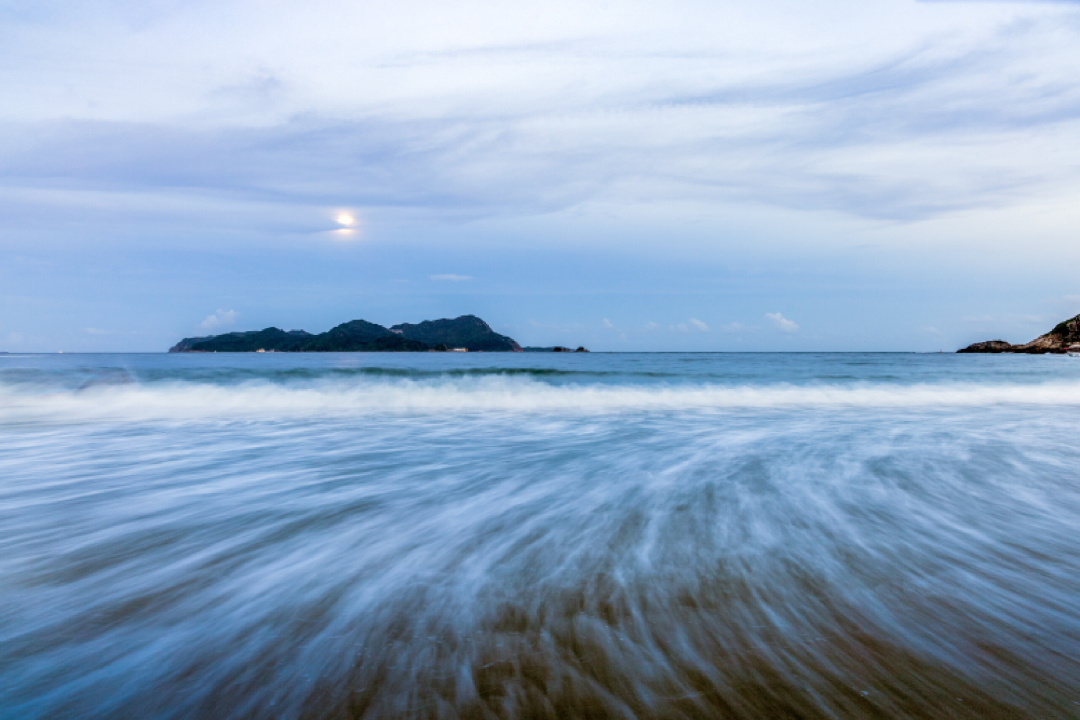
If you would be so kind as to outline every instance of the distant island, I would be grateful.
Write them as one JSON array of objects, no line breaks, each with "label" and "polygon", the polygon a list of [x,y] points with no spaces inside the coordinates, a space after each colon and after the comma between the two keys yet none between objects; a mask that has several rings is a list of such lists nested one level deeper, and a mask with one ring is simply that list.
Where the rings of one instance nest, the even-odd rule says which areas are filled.
[{"label": "distant island", "polygon": [[[363,320],[355,320],[341,324],[324,333],[314,334],[301,330],[286,331],[273,327],[255,331],[235,332],[212,336],[185,338],[169,349],[169,353],[200,352],[419,352],[436,351],[501,352],[523,352],[523,348],[512,338],[494,332],[486,322],[474,315],[465,315],[457,318],[398,324],[389,328]],[[553,348],[528,348],[527,351],[570,352],[567,348],[557,346]],[[577,350],[587,352],[583,347]]]},{"label": "distant island", "polygon": [[572,353],[589,352],[585,347],[580,346],[575,350],[571,350],[570,348],[562,346],[534,347],[527,347],[522,348],[524,352],[563,352]]},{"label": "distant island", "polygon": [[1003,340],[992,340],[975,343],[957,351],[959,353],[990,353],[1061,354],[1080,351],[1080,314],[1070,319],[1060,323],[1047,333],[1027,343],[1017,345],[1013,345]]}]

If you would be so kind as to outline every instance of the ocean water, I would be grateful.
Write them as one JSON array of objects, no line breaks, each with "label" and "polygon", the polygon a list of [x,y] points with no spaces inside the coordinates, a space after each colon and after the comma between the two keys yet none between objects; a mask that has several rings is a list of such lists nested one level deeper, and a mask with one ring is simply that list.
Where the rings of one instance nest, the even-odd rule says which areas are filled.
[{"label": "ocean water", "polygon": [[1080,359],[1056,356],[975,356],[896,354],[595,354],[0,355],[0,718],[557,718],[1077,718],[1080,711]]}]

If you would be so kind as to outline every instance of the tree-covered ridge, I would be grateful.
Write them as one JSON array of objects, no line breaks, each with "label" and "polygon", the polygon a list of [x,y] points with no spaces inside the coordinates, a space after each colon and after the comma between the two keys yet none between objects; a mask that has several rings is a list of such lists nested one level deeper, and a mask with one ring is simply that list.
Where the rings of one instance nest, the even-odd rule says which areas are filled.
[{"label": "tree-covered ridge", "polygon": [[486,322],[474,315],[467,315],[452,319],[426,321],[416,324],[400,324],[392,326],[389,330],[398,332],[405,338],[418,341],[432,346],[445,345],[452,347],[464,347],[471,351],[521,351],[521,347],[511,338],[494,332]]},{"label": "tree-covered ridge", "polygon": [[254,331],[234,332],[213,336],[185,338],[171,348],[168,352],[256,352],[260,350],[270,352],[411,352],[462,348],[472,351],[520,351],[520,346],[511,338],[494,332],[484,321],[472,314],[453,319],[444,319],[413,324],[396,325],[391,329],[360,319],[341,324],[324,333],[312,334],[302,330],[285,331],[275,327]]}]

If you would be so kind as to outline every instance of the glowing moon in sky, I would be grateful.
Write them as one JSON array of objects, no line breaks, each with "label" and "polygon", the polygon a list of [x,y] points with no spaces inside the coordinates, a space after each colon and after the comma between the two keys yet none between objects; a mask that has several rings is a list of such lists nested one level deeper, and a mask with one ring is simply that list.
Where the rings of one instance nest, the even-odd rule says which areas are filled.
[{"label": "glowing moon in sky", "polygon": [[349,227],[355,224],[355,220],[353,216],[349,214],[343,213],[337,216],[336,220],[341,226]]}]

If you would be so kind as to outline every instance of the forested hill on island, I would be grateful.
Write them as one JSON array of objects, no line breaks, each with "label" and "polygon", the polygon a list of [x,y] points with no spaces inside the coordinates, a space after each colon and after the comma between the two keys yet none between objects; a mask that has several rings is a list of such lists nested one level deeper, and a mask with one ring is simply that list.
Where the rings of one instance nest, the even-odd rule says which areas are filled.
[{"label": "forested hill on island", "polygon": [[314,334],[301,330],[286,331],[273,327],[257,331],[235,332],[213,336],[185,338],[170,349],[170,353],[189,352],[411,352],[460,350],[493,352],[504,351],[521,352],[522,348],[511,338],[494,332],[486,322],[472,314],[452,319],[443,319],[412,324],[401,324],[388,328],[362,320],[355,320],[341,324],[324,333]]},{"label": "forested hill on island", "polygon": [[1014,345],[1002,340],[993,340],[975,343],[957,351],[961,353],[1009,353],[1042,354],[1053,353],[1060,354],[1073,351],[1076,346],[1080,346],[1080,314],[1060,323],[1049,332],[1027,343]]}]

